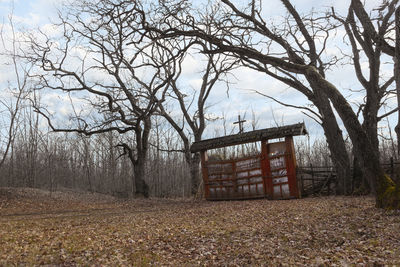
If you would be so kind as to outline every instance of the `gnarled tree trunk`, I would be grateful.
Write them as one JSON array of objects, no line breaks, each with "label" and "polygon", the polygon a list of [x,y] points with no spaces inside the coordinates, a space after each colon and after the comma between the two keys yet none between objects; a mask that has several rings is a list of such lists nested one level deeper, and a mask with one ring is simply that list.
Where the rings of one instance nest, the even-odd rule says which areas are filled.
[{"label": "gnarled tree trunk", "polygon": [[342,195],[350,193],[350,188],[351,168],[350,163],[342,133],[338,125],[337,121],[330,104],[329,100],[325,97],[319,97],[313,101],[316,105],[324,119],[322,121],[321,126],[323,127],[325,136],[328,144],[329,149],[331,153],[332,161],[336,170],[337,174],[337,183],[336,194]]},{"label": "gnarled tree trunk", "polygon": [[145,177],[145,165],[147,156],[148,146],[148,142],[151,126],[151,121],[150,117],[146,117],[143,121],[143,130],[139,123],[135,130],[136,140],[136,144],[137,154],[136,159],[133,163],[134,167],[135,183],[135,195],[140,196],[149,197],[149,188],[147,184],[144,179]]},{"label": "gnarled tree trunk", "polygon": [[391,179],[385,173],[379,161],[379,151],[376,151],[359,121],[358,120],[356,115],[342,94],[338,91],[336,87],[324,79],[315,68],[310,66],[306,74],[307,79],[309,80],[310,84],[318,85],[324,91],[331,101],[342,120],[352,141],[355,154],[360,160],[360,165],[363,170],[372,192],[376,194],[376,206],[382,208],[400,208],[400,198],[399,189]]},{"label": "gnarled tree trunk", "polygon": [[199,171],[200,157],[199,153],[194,153],[190,156],[191,152],[187,151],[185,156],[186,160],[189,165],[190,174],[191,188],[191,194],[194,195],[198,192],[199,187],[200,183],[200,173]]},{"label": "gnarled tree trunk", "polygon": [[145,181],[144,179],[145,173],[145,159],[137,159],[133,165],[134,167],[134,178],[133,176],[135,187],[135,196],[148,198],[149,196],[149,187]]},{"label": "gnarled tree trunk", "polygon": [[134,175],[132,178],[132,182],[135,186],[134,187],[135,192],[134,193],[136,197],[149,197],[149,187],[145,181],[145,166],[147,157],[148,145],[148,140],[151,127],[151,121],[149,117],[143,119],[143,129],[141,126],[139,121],[134,131],[136,139],[136,155],[134,155],[133,150],[128,144],[123,143],[118,146],[123,146],[125,153],[123,154],[127,154],[133,166],[134,170]]}]

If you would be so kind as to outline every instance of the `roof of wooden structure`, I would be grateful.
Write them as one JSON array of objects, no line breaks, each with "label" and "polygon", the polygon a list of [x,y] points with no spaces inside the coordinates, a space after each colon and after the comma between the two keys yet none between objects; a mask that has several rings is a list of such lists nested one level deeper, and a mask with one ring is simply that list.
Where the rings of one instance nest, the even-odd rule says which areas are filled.
[{"label": "roof of wooden structure", "polygon": [[213,149],[242,144],[264,140],[286,137],[287,136],[292,136],[303,135],[308,134],[304,123],[296,123],[298,124],[287,125],[279,127],[267,128],[238,134],[215,138],[202,140],[198,142],[193,143],[190,149],[192,153]]}]

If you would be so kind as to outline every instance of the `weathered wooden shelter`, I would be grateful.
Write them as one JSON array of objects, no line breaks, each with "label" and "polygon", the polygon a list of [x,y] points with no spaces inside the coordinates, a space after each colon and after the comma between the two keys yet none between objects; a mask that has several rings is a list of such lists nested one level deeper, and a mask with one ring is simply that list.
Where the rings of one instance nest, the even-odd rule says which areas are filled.
[{"label": "weathered wooden shelter", "polygon": [[[264,129],[200,141],[192,144],[191,153],[200,152],[201,158],[202,173],[205,192],[205,198],[208,200],[225,200],[259,198],[280,199],[299,198],[299,193],[296,176],[296,161],[293,140],[293,136],[308,134],[307,133],[304,123]],[[237,158],[226,160],[209,160],[207,153],[208,150],[249,143],[254,142],[261,142],[261,151],[259,154],[242,158]],[[269,142],[270,139],[284,138],[284,141],[274,142]]]}]

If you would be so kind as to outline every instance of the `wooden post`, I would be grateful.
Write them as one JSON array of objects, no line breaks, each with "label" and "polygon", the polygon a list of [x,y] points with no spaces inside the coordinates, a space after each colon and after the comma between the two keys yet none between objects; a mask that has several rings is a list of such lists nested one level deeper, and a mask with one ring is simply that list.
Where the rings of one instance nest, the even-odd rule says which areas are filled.
[{"label": "wooden post", "polygon": [[265,139],[264,141],[263,139],[261,142],[261,154],[260,161],[262,173],[263,185],[263,193],[265,197],[267,194],[266,184],[267,174],[267,163],[268,165],[267,158],[266,143]]},{"label": "wooden post", "polygon": [[271,175],[271,170],[269,156],[269,151],[268,147],[267,140],[263,140],[262,143],[262,153],[264,157],[263,169],[264,191],[268,199],[273,199],[273,187]]},{"label": "wooden post", "polygon": [[241,116],[239,114],[238,116],[238,121],[233,123],[234,124],[239,124],[239,134],[242,134],[244,132],[243,123],[247,121],[245,120],[241,120]]},{"label": "wooden post", "polygon": [[233,189],[233,193],[232,191],[233,197],[238,197],[238,187],[237,180],[236,165],[236,161],[234,160],[232,160],[232,173]]},{"label": "wooden post", "polygon": [[208,199],[209,199],[210,195],[209,184],[208,176],[207,161],[207,152],[206,150],[204,151],[200,151],[201,159],[201,163],[202,175],[204,184],[204,188],[205,198]]},{"label": "wooden post", "polygon": [[299,192],[297,184],[296,169],[296,161],[294,152],[293,141],[293,137],[288,135],[285,139],[286,149],[286,165],[288,181],[289,184],[290,196],[298,198],[299,196]]}]

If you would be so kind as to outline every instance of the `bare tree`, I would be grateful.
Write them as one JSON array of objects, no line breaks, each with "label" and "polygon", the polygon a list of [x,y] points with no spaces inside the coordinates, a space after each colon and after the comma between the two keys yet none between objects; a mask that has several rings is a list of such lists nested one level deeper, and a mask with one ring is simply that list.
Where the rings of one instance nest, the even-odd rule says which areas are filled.
[{"label": "bare tree", "polygon": [[[394,80],[394,77],[382,77],[381,72],[381,58],[385,47],[379,43],[373,42],[372,34],[363,27],[362,23],[356,20],[356,14],[363,14],[363,21],[368,20],[369,26],[373,27],[372,22],[377,20],[375,34],[377,34],[383,39],[391,30],[393,26],[392,18],[394,11],[394,7],[397,1],[388,2],[384,2],[380,8],[377,17],[372,17],[372,15],[368,15],[359,1],[353,1],[349,8],[347,18],[339,18],[335,13],[334,8],[332,8],[332,15],[344,25],[351,48],[351,54],[347,55],[355,69],[356,76],[362,87],[365,91],[364,103],[360,105],[357,115],[361,112],[363,116],[363,121],[362,125],[375,151],[379,151],[378,130],[378,122],[395,111],[391,111],[380,116],[378,116],[379,109],[385,104],[386,99],[393,93],[389,89]],[[363,71],[361,65],[365,60],[368,65],[369,72]]]},{"label": "bare tree", "polygon": [[[395,25],[396,39],[395,43],[394,70],[394,74],[396,82],[396,91],[398,106],[400,106],[400,6],[396,8],[395,17]],[[398,115],[398,123],[396,127],[398,153],[400,156],[400,110],[399,108]]]},{"label": "bare tree", "polygon": [[[349,10],[349,14],[346,23],[351,25],[351,29],[346,29],[347,32],[352,31],[354,42],[358,42],[362,47],[365,53],[369,53],[368,57],[371,63],[371,47],[376,47],[375,51],[386,54],[393,57],[394,65],[394,78],[391,79],[391,82],[396,81],[396,92],[398,105],[400,102],[400,77],[398,64],[399,56],[399,26],[399,7],[395,10],[399,0],[389,1],[383,1],[381,6],[378,8],[380,17],[376,18],[371,18],[368,14],[360,0],[352,0]],[[398,124],[395,129],[397,136],[398,142],[400,142],[400,124]],[[396,111],[398,111],[398,119],[400,123],[400,111],[398,107],[387,114],[391,114]],[[391,30],[395,32],[395,40],[391,39],[388,34]],[[355,20],[355,16],[359,21],[361,27],[357,27]],[[363,87],[369,87],[364,77]],[[357,70],[357,75],[359,78],[361,70]],[[376,80],[376,73],[370,79],[369,83],[374,77]],[[377,21],[377,26],[374,26],[374,21]],[[359,32],[361,28],[363,32]],[[357,52],[355,56],[359,56]],[[396,17],[393,19],[393,14]]]},{"label": "bare tree", "polygon": [[[319,103],[317,107],[322,114],[322,122],[337,129],[336,131],[325,131],[326,136],[331,132],[338,136],[342,135],[340,129],[337,125],[335,115],[330,108],[330,102],[334,106],[344,125],[352,141],[355,152],[360,159],[360,164],[366,175],[369,184],[373,192],[377,194],[376,203],[379,207],[399,205],[395,195],[388,196],[385,192],[389,188],[394,187],[393,181],[385,175],[379,161],[379,152],[369,139],[368,135],[351,106],[346,98],[334,84],[325,77],[325,70],[335,62],[322,56],[328,42],[316,43],[322,40],[313,34],[316,32],[323,33],[330,24],[327,16],[321,19],[329,23],[322,28],[318,22],[320,18],[314,19],[310,16],[302,17],[289,0],[281,0],[288,13],[291,24],[280,29],[273,25],[269,25],[262,16],[261,7],[256,1],[250,1],[247,6],[241,7],[228,0],[222,0],[222,5],[217,3],[219,16],[210,18],[209,14],[202,16],[191,16],[191,20],[185,19],[189,16],[178,16],[174,13],[169,13],[167,18],[163,19],[164,23],[162,27],[151,25],[148,29],[159,33],[159,38],[172,38],[178,36],[188,36],[204,40],[214,45],[207,53],[227,53],[236,57],[271,76],[288,84],[303,94],[314,103]],[[205,23],[209,24],[212,19],[213,31],[205,31]],[[330,146],[333,155],[334,149]]]},{"label": "bare tree", "polygon": [[[229,71],[236,67],[236,62],[221,54],[215,55],[206,55],[206,66],[202,74],[201,83],[199,88],[194,89],[191,94],[188,90],[183,90],[179,84],[179,75],[169,83],[171,87],[170,100],[175,99],[180,108],[182,115],[182,119],[173,116],[167,110],[165,105],[159,104],[160,112],[177,132],[183,143],[183,147],[182,151],[185,155],[186,162],[188,163],[190,169],[191,187],[191,193],[195,195],[198,190],[200,180],[199,173],[200,156],[199,153],[191,153],[190,148],[192,142],[200,141],[206,127],[206,103],[209,98],[211,91],[219,81],[223,81]],[[181,74],[184,57],[181,57],[177,64],[178,68],[177,74]],[[204,44],[200,43],[202,47],[206,49]],[[224,82],[228,85],[228,80]]]},{"label": "bare tree", "polygon": [[[13,18],[12,12],[9,16],[9,24],[10,30],[7,34],[1,29],[0,34],[2,46],[2,55],[11,61],[7,63],[13,68],[14,77],[13,81],[9,81],[9,88],[4,88],[3,91],[4,95],[9,93],[9,102],[6,98],[0,99],[0,104],[3,108],[1,109],[2,115],[5,120],[3,121],[4,125],[1,126],[0,136],[2,140],[0,140],[0,149],[3,150],[0,159],[0,169],[2,168],[15,139],[19,122],[19,114],[22,108],[23,102],[25,98],[28,85],[29,82],[27,73],[29,66],[23,67],[19,64],[17,53],[20,48],[15,32]],[[12,35],[7,37],[6,34]]]},{"label": "bare tree", "polygon": [[[313,112],[311,108],[307,108],[322,126],[331,150],[333,162],[338,170],[339,193],[346,191],[344,183],[350,176],[350,166],[342,135],[329,101],[326,95],[315,82],[308,81],[301,74],[311,61],[318,67],[318,73],[324,78],[325,70],[338,61],[335,57],[323,63],[321,54],[325,51],[330,32],[336,28],[337,24],[320,22],[320,18],[306,18],[303,23],[296,11],[289,2],[285,1],[293,15],[286,18],[282,28],[274,25],[269,28],[262,17],[260,8],[254,1],[250,3],[248,9],[244,11],[239,10],[231,1],[223,1],[226,5],[215,4],[207,14],[202,13],[198,15],[199,21],[180,19],[187,16],[177,16],[171,13],[174,23],[167,19],[164,26],[166,30],[152,29],[159,32],[161,38],[180,36],[184,35],[202,39],[212,44],[206,52],[211,54],[220,53],[230,53],[244,65],[273,77],[303,93],[313,104],[318,110]],[[316,41],[323,43],[321,51],[316,50]],[[316,87],[316,90],[309,89],[306,85]],[[275,64],[269,65],[267,60],[272,60]],[[299,70],[293,71],[292,64]],[[282,49],[274,51],[278,45]],[[307,44],[311,47],[310,51],[306,48]],[[307,37],[303,43],[305,32]],[[311,34],[306,30],[310,28]],[[302,23],[297,26],[297,21]]]},{"label": "bare tree", "polygon": [[[119,144],[123,149],[123,154],[129,157],[134,167],[134,182],[137,195],[148,196],[148,186],[144,180],[144,174],[149,135],[151,128],[151,117],[156,109],[159,101],[163,101],[165,91],[174,74],[174,59],[181,51],[177,51],[166,42],[162,44],[151,42],[142,26],[145,15],[139,2],[128,2],[99,1],[95,3],[83,0],[74,2],[74,6],[68,6],[68,13],[59,16],[60,24],[54,24],[61,32],[61,37],[51,37],[42,32],[39,38],[30,34],[30,51],[23,56],[37,67],[32,77],[37,81],[36,90],[57,91],[61,94],[68,95],[74,100],[71,104],[76,112],[71,112],[68,119],[57,119],[44,107],[37,106],[35,110],[44,117],[54,132],[75,132],[89,136],[114,131],[123,134],[132,133],[132,141]],[[164,71],[164,64],[168,64],[168,72]],[[61,123],[68,127],[59,126]]]},{"label": "bare tree", "polygon": [[3,119],[5,118],[4,124],[2,127],[3,130],[6,129],[5,132],[1,132],[2,141],[0,139],[2,152],[0,160],[0,169],[1,169],[6,159],[14,141],[18,125],[18,114],[20,110],[22,91],[19,91],[17,94],[15,103],[12,101],[8,103],[4,100],[0,100],[0,102],[5,109],[1,111]]}]

